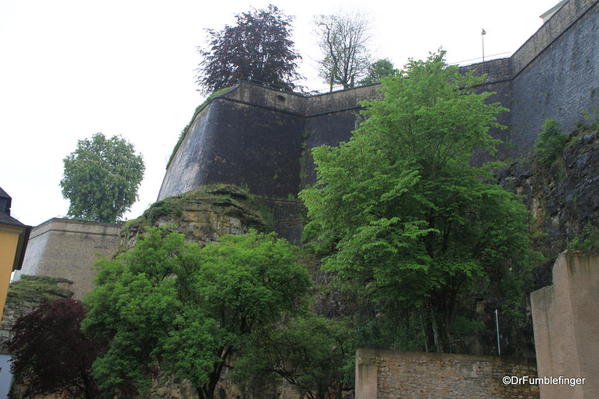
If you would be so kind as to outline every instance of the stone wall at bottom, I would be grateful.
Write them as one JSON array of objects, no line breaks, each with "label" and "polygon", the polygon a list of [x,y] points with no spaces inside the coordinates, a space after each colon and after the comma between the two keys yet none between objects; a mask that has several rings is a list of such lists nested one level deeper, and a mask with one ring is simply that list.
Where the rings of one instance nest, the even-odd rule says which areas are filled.
[{"label": "stone wall at bottom", "polygon": [[504,384],[503,378],[512,376],[537,378],[535,359],[527,359],[487,356],[479,356],[455,354],[409,352],[398,352],[386,350],[358,349],[356,356],[356,399],[429,399],[452,398],[487,399],[539,399],[539,390],[537,385],[527,383],[517,384]]}]

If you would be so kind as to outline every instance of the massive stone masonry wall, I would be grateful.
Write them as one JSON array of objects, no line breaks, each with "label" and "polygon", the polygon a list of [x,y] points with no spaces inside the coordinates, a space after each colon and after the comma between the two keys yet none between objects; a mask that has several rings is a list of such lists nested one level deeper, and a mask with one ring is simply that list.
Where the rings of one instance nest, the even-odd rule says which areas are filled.
[{"label": "massive stone masonry wall", "polygon": [[[511,141],[520,154],[524,153],[519,149],[527,150],[532,147],[544,120],[550,118],[558,120],[565,131],[571,131],[582,118],[581,112],[595,113],[599,117],[599,2],[586,0],[570,0],[512,58],[516,75],[512,82]],[[533,59],[534,49],[527,48],[544,44],[549,44]],[[530,60],[521,70],[517,65],[525,63],[525,55],[528,51]],[[564,25],[572,20],[577,21],[564,32]],[[554,36],[556,40],[550,41]]]},{"label": "massive stone masonry wall", "polygon": [[113,253],[117,246],[120,229],[120,225],[81,221],[69,219],[53,218],[36,227],[32,230],[22,268],[14,274],[13,281],[19,280],[22,275],[28,275],[47,276],[59,278],[66,278],[74,282],[72,288],[75,299],[81,299],[93,286],[95,271],[91,264],[100,256],[110,257]]},{"label": "massive stone masonry wall", "polygon": [[[360,101],[377,96],[377,85],[307,97],[277,91],[242,82],[236,88],[213,100],[196,118],[191,128],[168,167],[158,198],[162,199],[185,192],[206,184],[226,183],[247,186],[252,193],[274,198],[285,198],[296,195],[303,186],[315,183],[314,165],[309,150],[322,144],[335,145],[348,139],[355,126]],[[490,101],[499,101],[512,111],[500,115],[500,122],[508,127],[508,131],[491,131],[493,135],[506,141],[497,156],[504,158],[526,154],[532,147],[544,120],[548,118],[557,118],[565,131],[571,130],[583,111],[593,113],[599,104],[599,0],[570,0],[519,49],[509,58],[471,65],[462,69],[488,74],[487,82],[477,89],[484,91],[496,91]]]},{"label": "massive stone masonry wall", "polygon": [[589,254],[568,251],[559,256],[553,268],[553,285],[531,293],[531,302],[539,377],[552,377],[586,378],[585,383],[572,386],[567,384],[541,385],[540,390],[543,399],[559,399],[563,398],[580,399],[599,398],[599,319],[597,308],[599,301],[599,254]]},{"label": "massive stone masonry wall", "polygon": [[534,360],[488,356],[410,352],[397,352],[385,350],[359,349],[356,354],[355,394],[356,399],[429,399],[452,398],[487,399],[539,399],[538,386],[529,384],[511,385],[502,383],[503,376],[525,376],[536,377],[536,369]]},{"label": "massive stone masonry wall", "polygon": [[301,187],[300,180],[302,163],[299,159],[313,147],[324,144],[336,145],[342,140],[347,140],[355,126],[355,114],[359,109],[359,101],[376,96],[376,86],[370,86],[318,96],[306,97],[291,93],[279,92],[247,83],[241,83],[236,89],[216,98],[198,114],[169,165],[158,196],[158,200],[192,190],[203,185],[218,184],[233,184],[248,187],[252,193],[273,198],[288,198],[297,194]]}]

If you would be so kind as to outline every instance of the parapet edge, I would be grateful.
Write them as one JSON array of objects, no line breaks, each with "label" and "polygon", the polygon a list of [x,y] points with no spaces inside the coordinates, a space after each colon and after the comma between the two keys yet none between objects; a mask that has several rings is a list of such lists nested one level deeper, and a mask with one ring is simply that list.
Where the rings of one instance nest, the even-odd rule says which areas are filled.
[{"label": "parapet edge", "polygon": [[55,217],[47,220],[39,225],[34,227],[31,232],[29,239],[31,240],[43,234],[53,231],[57,231],[77,233],[96,234],[112,236],[117,236],[120,234],[121,224],[113,224],[101,222],[97,222]]}]

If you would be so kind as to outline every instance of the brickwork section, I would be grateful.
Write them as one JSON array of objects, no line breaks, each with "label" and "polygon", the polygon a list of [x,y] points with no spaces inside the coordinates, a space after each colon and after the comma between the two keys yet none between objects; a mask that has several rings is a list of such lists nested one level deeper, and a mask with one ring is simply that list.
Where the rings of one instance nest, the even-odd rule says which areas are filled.
[{"label": "brickwork section", "polygon": [[356,399],[439,399],[444,398],[493,399],[539,399],[539,386],[530,384],[506,385],[501,381],[504,376],[523,376],[536,377],[536,369],[534,360],[486,356],[409,352],[397,352],[384,350],[358,349],[356,356]]},{"label": "brickwork section", "polygon": [[575,252],[565,252],[558,257],[553,268],[553,284],[531,293],[531,302],[539,376],[546,377],[555,377],[586,378],[584,384],[573,387],[566,384],[541,386],[541,399],[592,399],[599,398],[599,313],[597,309],[599,302],[599,254],[594,255]]},{"label": "brickwork section", "polygon": [[23,275],[47,276],[67,279],[74,282],[70,289],[74,292],[74,298],[80,299],[93,288],[95,273],[93,262],[100,256],[110,257],[117,248],[120,230],[120,225],[80,221],[68,219],[54,218],[34,228],[31,233],[22,269],[16,272],[13,281],[18,280]]}]

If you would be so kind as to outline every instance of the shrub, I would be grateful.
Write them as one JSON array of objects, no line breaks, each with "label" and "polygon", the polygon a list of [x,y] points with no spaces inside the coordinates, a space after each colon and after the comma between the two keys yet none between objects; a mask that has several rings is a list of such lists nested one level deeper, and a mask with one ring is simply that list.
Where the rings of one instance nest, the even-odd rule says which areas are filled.
[{"label": "shrub", "polygon": [[593,226],[589,224],[584,227],[584,228],[580,234],[568,243],[568,249],[572,250],[576,250],[588,252],[599,253],[599,227]]},{"label": "shrub", "polygon": [[562,153],[568,140],[568,136],[561,133],[558,122],[553,119],[547,119],[544,123],[534,148],[535,157],[541,164],[547,167],[551,165]]}]

